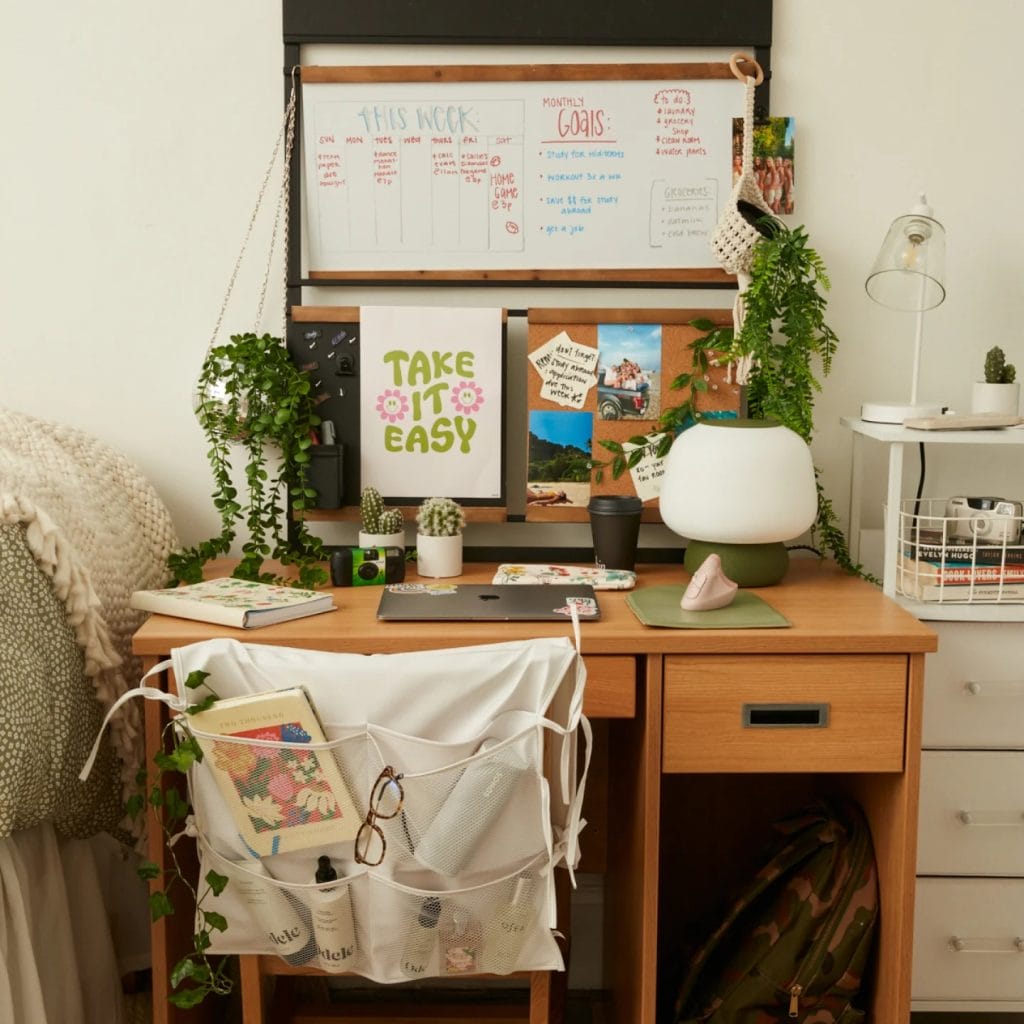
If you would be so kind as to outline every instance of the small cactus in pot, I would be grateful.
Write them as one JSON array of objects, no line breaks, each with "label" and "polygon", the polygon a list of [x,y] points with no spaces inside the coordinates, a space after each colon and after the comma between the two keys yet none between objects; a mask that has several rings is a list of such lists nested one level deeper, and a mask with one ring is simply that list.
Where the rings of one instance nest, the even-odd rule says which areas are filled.
[{"label": "small cactus in pot", "polygon": [[985,355],[984,366],[984,381],[978,381],[973,384],[971,409],[975,413],[992,414],[1017,418],[1019,414],[1019,393],[1020,385],[1016,381],[1016,370],[1014,365],[1007,363],[1005,354],[999,346],[992,346]]},{"label": "small cactus in pot", "polygon": [[437,537],[448,537],[460,535],[465,525],[465,518],[463,510],[453,499],[434,497],[425,500],[418,510],[416,518],[420,534]]},{"label": "small cactus in pot", "polygon": [[1001,347],[995,346],[988,351],[985,358],[984,366],[985,382],[991,384],[1004,384],[1013,383],[1016,378],[1015,366],[1006,362],[1005,355]]},{"label": "small cactus in pot", "polygon": [[361,527],[359,541],[361,547],[382,546],[393,546],[404,547],[404,522],[401,508],[387,508],[379,491],[370,485],[362,489],[360,500]]},{"label": "small cactus in pot", "polygon": [[465,525],[464,511],[452,498],[427,498],[421,505],[416,516],[418,526],[417,545],[417,571],[420,576],[436,578],[458,576],[462,571],[463,529]]}]

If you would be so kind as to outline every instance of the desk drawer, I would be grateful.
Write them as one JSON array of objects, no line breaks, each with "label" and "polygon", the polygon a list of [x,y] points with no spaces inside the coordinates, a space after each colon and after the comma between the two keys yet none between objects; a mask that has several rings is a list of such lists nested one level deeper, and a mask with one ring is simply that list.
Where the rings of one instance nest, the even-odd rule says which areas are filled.
[{"label": "desk drawer", "polygon": [[[665,659],[663,771],[670,772],[716,772],[901,771],[903,766],[907,660],[903,655],[814,655],[708,656],[671,656]],[[750,709],[757,724],[744,725]],[[817,716],[821,724],[804,723]],[[819,716],[814,709],[825,705]]]},{"label": "desk drawer", "polygon": [[591,718],[633,718],[636,712],[637,670],[637,659],[630,656],[585,656],[584,661],[587,671],[587,679],[584,697],[584,713]]},{"label": "desk drawer", "polygon": [[930,747],[1021,748],[1024,744],[1024,632],[1019,623],[940,622],[931,624],[939,634],[938,651],[926,658],[923,722],[923,746]]},{"label": "desk drawer", "polygon": [[1024,934],[1024,882],[999,879],[927,879],[917,880],[912,983],[912,995],[915,1000],[1024,1000],[1024,951],[1015,944]]},{"label": "desk drawer", "polygon": [[925,751],[922,756],[919,827],[918,872],[922,874],[990,875],[1024,875],[1024,754],[1013,752]]}]

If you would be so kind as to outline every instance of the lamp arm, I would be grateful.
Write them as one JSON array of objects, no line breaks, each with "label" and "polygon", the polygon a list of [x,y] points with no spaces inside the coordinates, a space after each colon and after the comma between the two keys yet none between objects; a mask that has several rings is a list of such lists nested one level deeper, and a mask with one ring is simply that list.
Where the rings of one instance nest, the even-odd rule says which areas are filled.
[{"label": "lamp arm", "polygon": [[917,404],[920,358],[922,346],[925,296],[927,279],[924,275],[920,275],[920,293],[916,318],[915,341],[914,346],[910,405]]}]

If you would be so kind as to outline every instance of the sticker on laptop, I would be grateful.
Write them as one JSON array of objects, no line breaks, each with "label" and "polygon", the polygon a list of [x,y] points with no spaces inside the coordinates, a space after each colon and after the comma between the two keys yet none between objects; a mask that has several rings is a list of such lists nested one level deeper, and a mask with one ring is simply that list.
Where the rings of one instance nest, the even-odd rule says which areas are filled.
[{"label": "sticker on laptop", "polygon": [[586,597],[569,597],[565,606],[553,608],[553,612],[570,617],[572,613],[571,609],[574,605],[580,618],[595,618],[598,614],[598,607],[595,599]]},{"label": "sticker on laptop", "polygon": [[424,594],[432,596],[449,596],[455,594],[459,588],[454,584],[432,584],[410,583],[389,584],[385,587],[389,592],[397,594]]}]

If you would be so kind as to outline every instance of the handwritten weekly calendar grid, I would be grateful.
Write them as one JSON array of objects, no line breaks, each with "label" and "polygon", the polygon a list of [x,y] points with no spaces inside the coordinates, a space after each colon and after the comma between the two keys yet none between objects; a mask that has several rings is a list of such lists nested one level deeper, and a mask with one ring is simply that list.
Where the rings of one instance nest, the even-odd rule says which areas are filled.
[{"label": "handwritten weekly calendar grid", "polygon": [[304,85],[306,184],[311,270],[712,266],[707,241],[730,189],[731,118],[741,112],[742,92],[734,81],[527,82],[321,83]]}]

